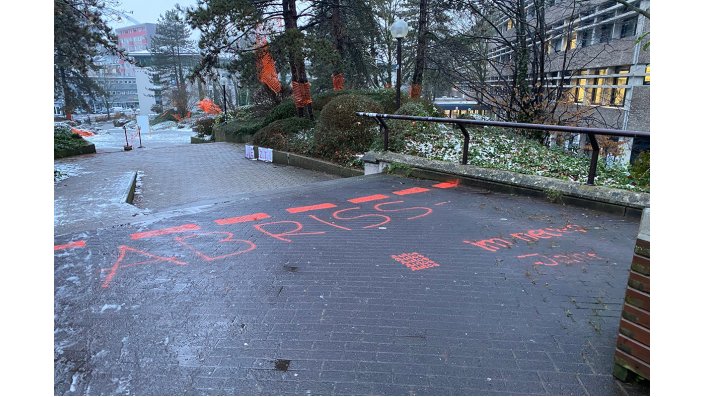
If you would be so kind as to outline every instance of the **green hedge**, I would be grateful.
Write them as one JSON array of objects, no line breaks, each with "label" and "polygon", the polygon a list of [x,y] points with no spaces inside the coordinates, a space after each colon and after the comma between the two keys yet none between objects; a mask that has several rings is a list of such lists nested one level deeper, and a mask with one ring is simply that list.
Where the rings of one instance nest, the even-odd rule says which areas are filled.
[{"label": "green hedge", "polygon": [[370,112],[382,112],[383,108],[378,102],[365,96],[352,94],[336,96],[322,109],[315,130],[315,138],[316,150],[320,156],[335,162],[346,163],[356,154],[362,153],[368,150],[378,132],[375,120],[358,116],[354,113],[363,111]]},{"label": "green hedge", "polygon": [[263,126],[265,126],[275,121],[289,118],[297,116],[297,112],[292,98],[291,97],[284,100],[278,105],[274,107],[264,119]]},{"label": "green hedge", "polygon": [[60,158],[77,155],[91,153],[95,153],[95,146],[84,139],[79,135],[74,133],[73,134],[69,126],[55,126],[54,130],[54,158]]},{"label": "green hedge", "polygon": [[275,121],[260,129],[253,137],[253,143],[257,145],[280,150],[289,151],[293,149],[300,151],[306,151],[306,148],[300,147],[296,141],[301,140],[297,135],[311,129],[315,126],[314,122],[307,118],[292,117]]},{"label": "green hedge", "polygon": [[216,134],[223,134],[226,138],[226,142],[229,138],[242,137],[248,135],[252,136],[260,129],[263,127],[263,123],[261,119],[257,119],[245,121],[234,119],[228,121],[225,123],[217,124],[212,128]]}]

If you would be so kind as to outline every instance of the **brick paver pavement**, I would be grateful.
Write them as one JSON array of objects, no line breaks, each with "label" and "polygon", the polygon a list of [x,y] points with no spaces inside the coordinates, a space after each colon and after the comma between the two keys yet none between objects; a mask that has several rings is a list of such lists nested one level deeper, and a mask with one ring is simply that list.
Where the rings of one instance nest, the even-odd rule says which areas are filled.
[{"label": "brick paver pavement", "polygon": [[[274,193],[262,193],[211,208],[150,221],[56,236],[55,258],[55,394],[323,395],[599,395],[648,394],[648,389],[617,382],[611,374],[618,323],[638,221],[535,199],[384,175],[335,180]],[[276,171],[270,164],[253,163],[259,170]]]},{"label": "brick paver pavement", "polygon": [[[245,193],[268,191],[338,178],[332,175],[291,167],[286,167],[244,159],[244,145],[227,143],[189,144],[170,144],[167,140],[160,145],[153,141],[149,147],[127,151],[97,148],[100,153],[56,160],[55,166],[75,176],[55,183],[55,234],[88,230],[134,220],[146,215],[176,207],[185,207],[223,202]],[[137,171],[138,193],[133,206],[119,201],[127,186],[126,177]]]}]

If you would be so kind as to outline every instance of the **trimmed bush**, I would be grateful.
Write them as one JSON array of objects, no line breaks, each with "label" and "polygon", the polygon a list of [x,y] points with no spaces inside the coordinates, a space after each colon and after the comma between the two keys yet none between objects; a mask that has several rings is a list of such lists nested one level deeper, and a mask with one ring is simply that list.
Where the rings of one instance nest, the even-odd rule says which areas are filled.
[{"label": "trimmed bush", "polygon": [[198,136],[201,137],[208,135],[213,135],[213,129],[215,121],[214,117],[210,117],[206,116],[198,119],[195,123],[193,128],[195,132],[197,132]]},{"label": "trimmed bush", "polygon": [[287,98],[278,105],[273,108],[265,118],[263,123],[265,126],[273,122],[273,121],[285,119],[297,116],[296,108],[292,98]]},{"label": "trimmed bush", "polygon": [[[235,142],[239,142],[248,137],[249,136],[253,136],[259,129],[263,127],[262,119],[257,119],[246,121],[231,119],[224,123],[215,125],[213,130],[216,136],[222,134],[225,141]],[[222,139],[219,136],[217,140]]]},{"label": "trimmed bush", "polygon": [[357,116],[354,112],[383,112],[382,106],[376,101],[361,95],[348,94],[335,97],[322,109],[315,131],[315,137],[316,149],[319,155],[339,163],[347,163],[353,155],[364,152],[369,149],[378,131],[376,122],[369,118]]},{"label": "trimmed bush", "polygon": [[95,147],[79,135],[72,132],[70,127],[65,125],[58,125],[54,127],[54,158],[59,158],[88,153],[95,153]]},{"label": "trimmed bush", "polygon": [[292,149],[292,141],[297,134],[310,129],[314,127],[315,123],[307,118],[292,117],[272,122],[261,129],[253,136],[253,143],[257,145],[280,150],[288,151]]},{"label": "trimmed bush", "polygon": [[[385,113],[389,114],[393,113],[397,110],[396,103],[396,93],[395,89],[375,89],[373,90],[360,90],[358,93],[379,103],[382,107],[381,113]],[[410,100],[407,93],[401,91],[400,100],[402,106]]]},{"label": "trimmed bush", "polygon": [[328,91],[318,94],[312,96],[313,103],[312,105],[314,112],[320,112],[332,99],[337,97],[341,95],[345,95],[355,93],[349,90],[343,90],[339,91]]}]

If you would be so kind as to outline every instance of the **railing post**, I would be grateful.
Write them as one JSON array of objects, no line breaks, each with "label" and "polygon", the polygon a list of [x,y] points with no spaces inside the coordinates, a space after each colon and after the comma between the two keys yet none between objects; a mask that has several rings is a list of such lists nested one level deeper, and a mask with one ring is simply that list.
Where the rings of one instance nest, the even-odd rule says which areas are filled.
[{"label": "railing post", "polygon": [[380,127],[384,135],[384,151],[388,151],[389,149],[389,138],[388,133],[389,128],[388,127],[382,118],[378,116],[374,116],[380,125]]},{"label": "railing post", "polygon": [[461,130],[464,136],[463,150],[462,159],[462,164],[467,166],[468,158],[469,138],[469,134],[463,124],[459,123],[457,123],[457,124]]},{"label": "railing post", "polygon": [[593,150],[590,165],[587,183],[587,185],[594,185],[594,181],[596,174],[599,155],[599,145],[594,133],[587,133]]}]

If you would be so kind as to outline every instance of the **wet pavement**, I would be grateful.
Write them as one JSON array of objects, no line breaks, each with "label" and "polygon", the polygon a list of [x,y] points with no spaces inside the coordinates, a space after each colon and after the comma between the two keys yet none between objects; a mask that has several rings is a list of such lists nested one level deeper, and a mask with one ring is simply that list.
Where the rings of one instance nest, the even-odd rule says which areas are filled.
[{"label": "wet pavement", "polygon": [[[649,394],[648,387],[621,383],[611,376],[618,324],[639,220],[544,201],[429,181],[377,175],[325,181],[282,189],[232,195],[227,202],[189,212],[162,212],[114,226],[55,234],[55,394],[222,395],[600,395]],[[272,165],[252,161],[252,165],[271,173]],[[256,177],[253,183],[263,183],[267,177]]]},{"label": "wet pavement", "polygon": [[[154,131],[143,136],[143,148],[138,148],[139,143],[128,140],[133,146],[132,151],[124,151],[124,132],[120,129],[105,128],[87,139],[95,144],[97,153],[54,160],[55,168],[65,175],[54,184],[54,223],[56,235],[72,232],[90,230],[140,220],[146,216],[180,207],[191,208],[223,203],[240,194],[281,189],[334,179],[339,177],[312,171],[244,159],[244,145],[224,143],[190,144],[190,137],[195,133],[184,130],[170,130]],[[136,190],[133,205],[125,204],[125,196],[133,178],[136,182]]]}]

